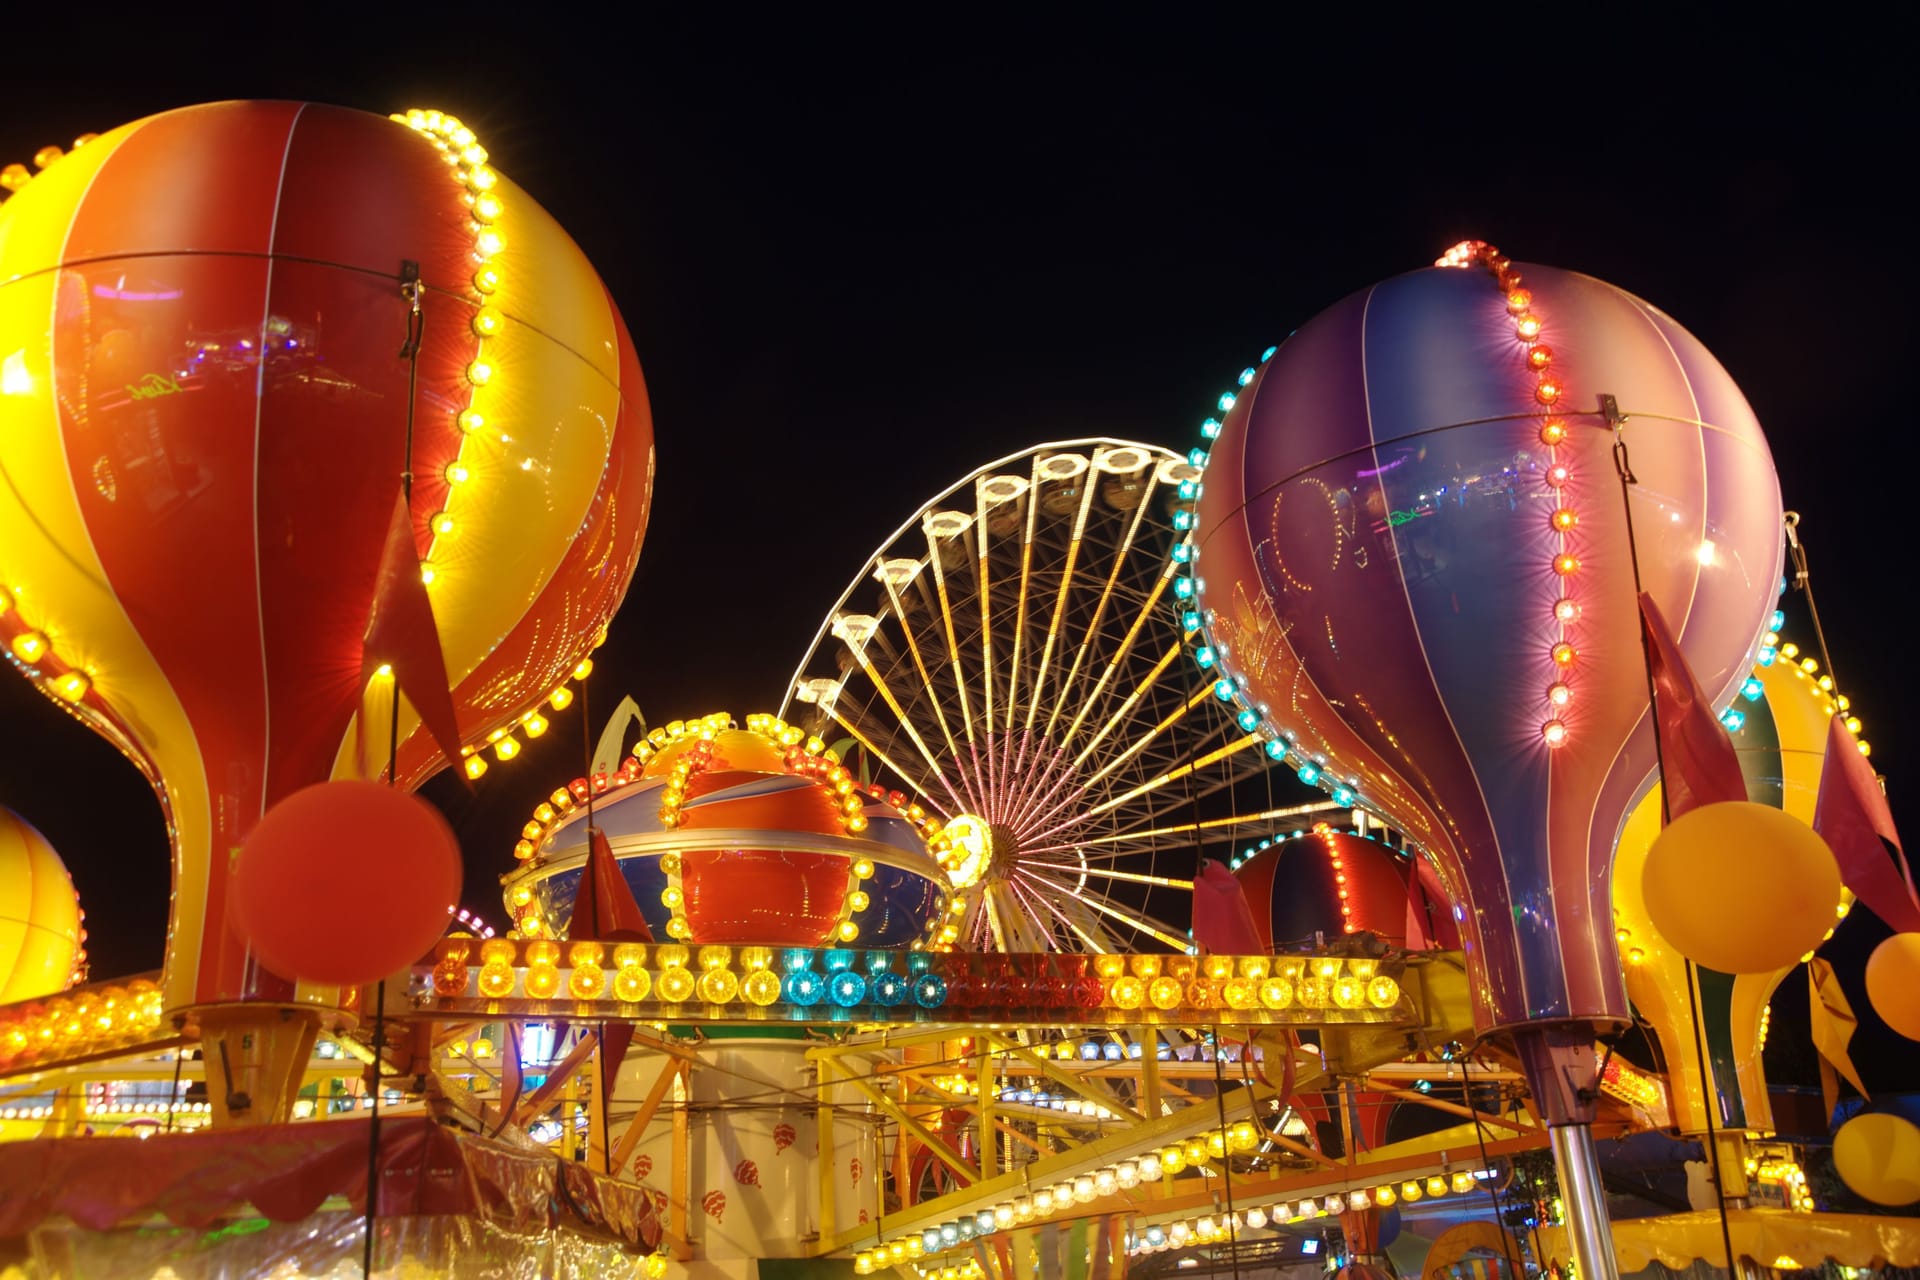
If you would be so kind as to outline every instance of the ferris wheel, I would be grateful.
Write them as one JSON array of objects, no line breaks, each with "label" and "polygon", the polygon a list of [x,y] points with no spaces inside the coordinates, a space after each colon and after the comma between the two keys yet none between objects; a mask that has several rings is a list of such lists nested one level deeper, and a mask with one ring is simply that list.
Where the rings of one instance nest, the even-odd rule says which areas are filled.
[{"label": "ferris wheel", "polygon": [[1177,577],[1199,471],[1186,458],[1154,445],[1104,438],[1044,444],[981,467],[933,498],[882,544],[829,612],[794,677],[783,712],[884,776],[912,790],[944,823],[939,849],[961,903],[940,940],[970,950],[1107,952],[1185,948],[1197,860],[1210,845],[1223,861],[1235,841],[1297,823],[1325,805],[1305,804],[1289,773],[1269,776],[1270,746],[1251,716],[1236,712],[1216,685]]}]

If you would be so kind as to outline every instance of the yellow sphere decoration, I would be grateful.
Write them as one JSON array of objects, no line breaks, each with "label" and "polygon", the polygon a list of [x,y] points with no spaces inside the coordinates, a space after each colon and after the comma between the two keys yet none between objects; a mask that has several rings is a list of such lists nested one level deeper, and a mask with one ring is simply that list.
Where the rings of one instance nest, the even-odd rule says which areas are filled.
[{"label": "yellow sphere decoration", "polygon": [[1704,805],[1677,818],[1655,838],[1644,863],[1642,886],[1648,915],[1659,932],[1687,957],[1704,966],[1726,973],[1765,973],[1792,964],[1819,945],[1834,922],[1842,891],[1837,863],[1825,842],[1804,822],[1772,806],[1740,801]]},{"label": "yellow sphere decoration", "polygon": [[1836,1171],[1849,1188],[1866,1199],[1885,1206],[1904,1206],[1920,1200],[1920,1129],[1899,1116],[1882,1113],[1859,1114],[1841,1127],[1834,1139],[1832,1154]]},{"label": "yellow sphere decoration", "polygon": [[78,899],[62,860],[39,832],[11,810],[0,808],[0,1004],[43,997],[66,989],[73,979],[83,937]]},{"label": "yellow sphere decoration", "polygon": [[1906,932],[1889,937],[1875,948],[1865,967],[1866,988],[1873,1008],[1890,1028],[1910,1040],[1920,1040],[1920,933]]}]

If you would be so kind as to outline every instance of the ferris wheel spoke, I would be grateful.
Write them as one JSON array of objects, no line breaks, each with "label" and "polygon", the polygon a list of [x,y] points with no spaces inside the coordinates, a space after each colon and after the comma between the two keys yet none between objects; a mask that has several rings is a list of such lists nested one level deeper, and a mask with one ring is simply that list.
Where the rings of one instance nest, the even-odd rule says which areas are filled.
[{"label": "ferris wheel spoke", "polygon": [[1190,879],[1185,879],[1101,868],[1090,864],[1082,869],[1085,875],[1111,880],[1191,891],[1195,883]]},{"label": "ferris wheel spoke", "polygon": [[1090,481],[1083,485],[1052,614],[1030,696],[1026,727],[1031,732],[1042,702],[1051,655],[1062,632],[1064,617],[1073,582],[1073,571],[1083,545],[1086,524],[1096,486]]},{"label": "ferris wheel spoke", "polygon": [[883,677],[875,668],[864,652],[864,648],[849,648],[859,666],[893,713],[897,722],[912,742],[934,776],[946,790],[957,807],[964,809],[970,807],[969,800],[963,798],[909,718]]},{"label": "ferris wheel spoke", "polygon": [[[1042,797],[1037,808],[1042,811],[1060,797],[1059,780],[1074,777],[1085,760],[1148,693],[1179,655],[1182,646],[1177,642],[1168,648],[1146,677],[1115,711],[1102,728],[1071,763],[1061,767],[1066,758],[1066,749],[1110,677],[1130,653],[1135,638],[1157,604],[1161,588],[1167,579],[1159,580],[1123,641],[1120,650],[1109,662],[1098,683],[1057,747],[1055,755],[1031,791]],[[1102,777],[1103,773],[1088,779],[1088,785]],[[1037,807],[1029,804],[1026,808],[1030,814]],[[1115,764],[1124,763],[1127,756],[1122,756]],[[1153,734],[1139,744],[1143,748]]]},{"label": "ferris wheel spoke", "polygon": [[1082,912],[1074,909],[1071,903],[1055,906],[1048,904],[1044,898],[1015,880],[1010,883],[1016,894],[1032,901],[1034,913],[1051,915],[1082,941],[1091,951],[1100,952],[1116,949],[1110,935]]},{"label": "ferris wheel spoke", "polygon": [[[904,769],[875,744],[872,739],[857,726],[841,715],[832,703],[822,702],[822,710],[866,752],[901,780],[910,782],[916,775]],[[949,796],[959,806],[959,797],[953,795],[949,787]],[[934,805],[936,812],[940,810],[938,803],[928,796],[929,802]],[[942,818],[948,817],[949,813],[939,813]]]},{"label": "ferris wheel spoke", "polygon": [[1033,462],[1033,476],[1029,481],[1026,517],[1023,527],[1018,596],[1014,614],[1014,637],[1008,671],[1007,714],[1005,732],[1010,735],[1014,729],[1030,583],[1032,574],[1034,543],[1039,506],[1038,459]]},{"label": "ferris wheel spoke", "polygon": [[[959,701],[961,723],[964,735],[970,745],[974,740],[973,727],[967,692],[967,683],[962,666],[959,646],[956,639],[951,598],[947,588],[943,554],[933,522],[941,513],[935,513],[922,523],[929,549],[929,563],[933,576],[950,664]],[[965,529],[946,536],[958,543],[965,537]]]},{"label": "ferris wheel spoke", "polygon": [[1002,920],[996,901],[995,884],[990,881],[982,886],[981,899],[983,908],[995,942],[998,949],[1004,952],[1010,949],[1008,942],[1008,931]]},{"label": "ferris wheel spoke", "polygon": [[1118,796],[1112,797],[1087,811],[1087,817],[1094,817],[1152,792],[1165,785],[1185,778],[1198,771],[1247,749],[1261,744],[1265,740],[1257,733],[1249,733],[1188,763],[1163,772],[1154,778]]},{"label": "ferris wheel spoke", "polygon": [[[1072,768],[1077,771],[1113,731],[1124,723],[1135,707],[1153,689],[1182,651],[1182,642],[1176,639],[1150,669],[1129,696],[1074,759]],[[1120,754],[1087,779],[1088,785],[1092,785],[1118,768],[1156,737],[1174,725],[1180,718],[1208,696],[1208,691],[1202,690],[1187,698],[1178,709],[1153,727],[1130,748]]]},{"label": "ferris wheel spoke", "polygon": [[990,795],[997,795],[1001,788],[1000,752],[996,749],[994,737],[994,709],[993,608],[991,590],[991,550],[987,497],[984,477],[975,480],[975,524],[977,551],[976,577],[979,594],[982,697],[982,723],[987,744],[986,770],[987,788]]},{"label": "ferris wheel spoke", "polygon": [[1282,819],[1335,811],[1342,807],[1329,802],[1310,803],[1272,808],[1258,813],[1176,824],[1091,838],[1081,842],[1082,849],[1128,841],[1143,841],[1239,826],[1259,825]]},{"label": "ferris wheel spoke", "polygon": [[1031,879],[1043,884],[1112,919],[1118,920],[1132,928],[1182,951],[1188,946],[1188,940],[1168,933],[1152,922],[1099,899],[1084,896],[1045,876],[1033,875]]},{"label": "ferris wheel spoke", "polygon": [[[1125,568],[1138,530],[1149,508],[1149,501],[1143,500],[1135,509],[1115,552],[1114,559],[1070,667],[1060,686],[1061,696],[1053,700],[1044,736],[1051,740],[1062,707],[1070,701],[1079,701],[1075,692],[1080,672],[1095,641],[1099,636],[1106,611]],[[1096,450],[1091,469],[1099,470],[1103,454]],[[1090,501],[1095,484],[1088,482],[1086,500]],[[1081,701],[1083,716],[1086,703]],[[1077,715],[1073,724],[1080,722]]]},{"label": "ferris wheel spoke", "polygon": [[[940,693],[929,672],[907,609],[895,581],[888,575],[881,578],[906,642],[907,648],[937,725],[951,757],[958,757],[958,751],[944,715]],[[896,702],[883,688],[883,694],[902,722],[902,727],[919,739]],[[929,558],[930,563],[937,560],[937,550],[933,550]],[[884,683],[876,680],[877,686]]]},{"label": "ferris wheel spoke", "polygon": [[1256,733],[1250,733],[1184,764],[1169,768],[1126,792],[1109,798],[1052,826],[1032,833],[1031,839],[1046,839],[1076,822],[1090,820],[1155,792],[1170,783],[1183,780],[1197,772],[1262,742],[1262,738]]},{"label": "ferris wheel spoke", "polygon": [[[1173,578],[1170,569],[1159,576],[1145,598],[1124,638],[1100,675],[1093,689],[1082,704],[1061,740],[1062,748],[1071,744],[1088,715],[1098,703],[1108,684],[1130,654],[1140,632],[1159,607],[1168,582]],[[1145,692],[1148,685],[1136,690],[1108,720],[1100,735],[1104,736]],[[1155,679],[1180,651],[1182,645],[1175,643],[1153,673]],[[1088,752],[1099,745],[1097,738],[1087,746]],[[1076,766],[1086,757],[1084,752],[1074,762]]]}]

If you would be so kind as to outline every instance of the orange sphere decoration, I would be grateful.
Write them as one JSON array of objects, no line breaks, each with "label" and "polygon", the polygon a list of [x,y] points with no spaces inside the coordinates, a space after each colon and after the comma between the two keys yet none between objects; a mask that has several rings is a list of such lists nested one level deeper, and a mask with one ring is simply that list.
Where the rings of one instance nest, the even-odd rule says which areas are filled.
[{"label": "orange sphere decoration", "polygon": [[446,932],[463,882],[458,842],[442,815],[424,800],[378,784],[361,781],[334,781],[303,788],[268,810],[244,841],[233,875],[229,912],[231,925],[264,966],[283,977],[347,986],[379,981],[420,960]]},{"label": "orange sphere decoration", "polygon": [[1920,1040],[1920,932],[1897,933],[1879,944],[1869,958],[1865,970],[1866,987],[1872,1007],[1890,1028],[1910,1040]]},{"label": "orange sphere decoration", "polygon": [[1647,854],[1642,883],[1647,912],[1655,928],[1682,953],[1697,963],[1727,973],[1764,973],[1789,965],[1818,945],[1835,921],[1842,892],[1838,866],[1827,844],[1803,821],[1769,805],[1738,801],[1703,805],[1674,820],[1656,837]]},{"label": "orange sphere decoration", "polygon": [[1835,1135],[1832,1152],[1835,1169],[1847,1186],[1858,1195],[1882,1205],[1901,1206],[1920,1200],[1920,1129],[1900,1116],[1886,1113],[1864,1113],[1846,1122]]}]

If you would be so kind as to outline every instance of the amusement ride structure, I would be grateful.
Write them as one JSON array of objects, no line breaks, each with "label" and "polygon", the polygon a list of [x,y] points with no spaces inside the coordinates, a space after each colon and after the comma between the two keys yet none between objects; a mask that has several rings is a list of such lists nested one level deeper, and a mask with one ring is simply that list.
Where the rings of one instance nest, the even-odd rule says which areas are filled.
[{"label": "amusement ride structure", "polygon": [[[652,423],[632,342],[593,268],[458,119],[230,102],[158,115],[8,170],[0,226],[0,643],[20,675],[123,751],[162,795],[175,859],[168,960],[160,973],[92,981],[60,859],[22,820],[0,813],[0,1264],[26,1275],[873,1274],[916,1280],[1116,1280],[1129,1269],[1596,1276],[1700,1258],[1738,1270],[1920,1265],[1920,1234],[1902,1220],[1820,1207],[1772,1111],[1760,1058],[1773,993],[1859,901],[1911,939],[1920,921],[1853,710],[1816,657],[1781,639],[1785,517],[1764,436],[1726,371],[1674,321],[1618,288],[1468,244],[1333,306],[1242,373],[1187,452],[1107,437],[1041,444],[971,470],[904,519],[831,603],[778,708],[682,709],[653,727],[617,715],[601,748],[499,843],[505,928],[456,909],[459,850],[413,788],[444,767],[477,786],[569,710],[630,582],[652,493]],[[1711,1184],[1701,1211],[1608,1223],[1608,1160],[1644,1137],[1694,1144]],[[1843,1128],[1834,1158],[1855,1193],[1887,1206],[1920,1200],[1920,1129],[1871,1113]],[[181,223],[124,194],[187,168],[232,194],[219,215]],[[1903,942],[1868,980],[1888,1023],[1918,1034]],[[220,574],[154,551],[175,536],[219,548]],[[1699,871],[1735,845],[1762,870],[1737,885]]]}]

